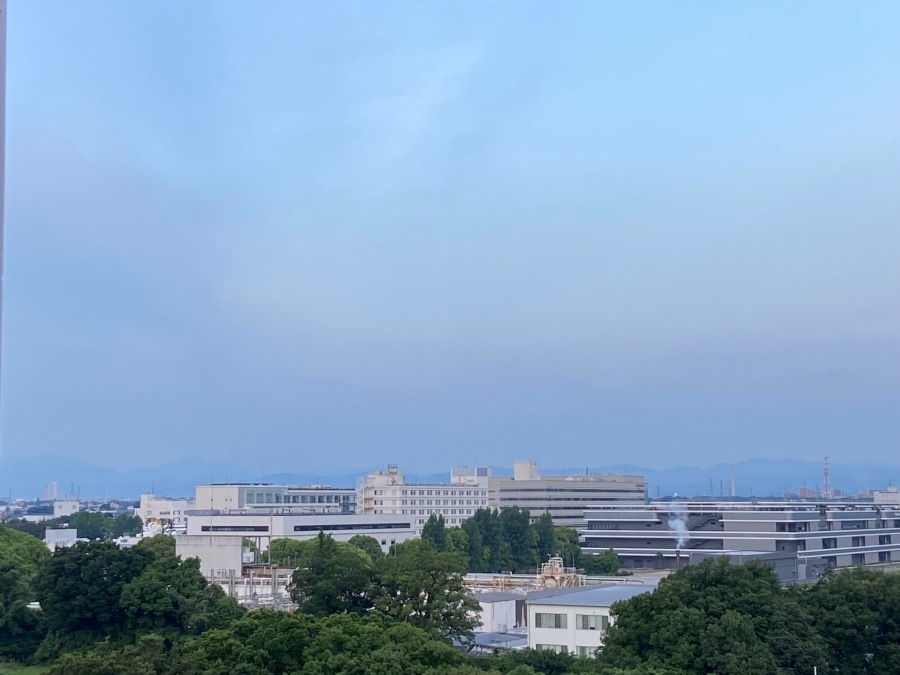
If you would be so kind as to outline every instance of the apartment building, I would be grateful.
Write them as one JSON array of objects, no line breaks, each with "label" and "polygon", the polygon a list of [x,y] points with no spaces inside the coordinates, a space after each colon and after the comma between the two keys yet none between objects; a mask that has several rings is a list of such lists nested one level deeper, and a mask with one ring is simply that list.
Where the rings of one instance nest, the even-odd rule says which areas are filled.
[{"label": "apartment building", "polygon": [[795,555],[797,560],[796,579],[814,578],[827,568],[884,563],[900,560],[900,506],[857,502],[798,502],[749,503],[719,502],[654,503],[630,506],[591,506],[584,514],[586,525],[581,531],[584,552],[599,553],[611,548],[616,550],[624,566],[631,568],[675,568],[678,549],[684,554],[733,552],[737,554],[787,552]]},{"label": "apartment building", "polygon": [[611,474],[559,475],[541,476],[534,461],[516,461],[513,466],[513,477],[488,476],[487,480],[489,505],[496,508],[517,507],[529,510],[532,518],[536,519],[544,513],[550,513],[555,525],[578,528],[584,527],[584,512],[587,507],[597,505],[643,504],[646,500],[647,485],[644,476]]},{"label": "apartment building", "polygon": [[351,514],[356,512],[356,491],[352,488],[337,488],[326,486],[303,486],[279,485],[268,483],[216,483],[196,486],[195,501],[197,509],[227,511],[237,510],[244,511],[267,511],[274,509],[295,513],[318,513]]},{"label": "apartment building", "polygon": [[587,587],[565,588],[531,592],[527,594],[528,627],[528,648],[568,653],[583,657],[593,657],[602,645],[606,631],[613,620],[610,614],[610,608],[613,603],[653,591],[657,587],[652,583],[608,584]]},{"label": "apartment building", "polygon": [[410,517],[419,536],[430,515],[442,515],[447,526],[457,526],[473,515],[476,509],[488,507],[488,487],[479,481],[486,476],[450,473],[456,482],[446,483],[408,483],[404,474],[399,471],[396,465],[389,465],[388,471],[375,471],[360,479],[356,495],[357,513],[362,514],[392,514]]}]

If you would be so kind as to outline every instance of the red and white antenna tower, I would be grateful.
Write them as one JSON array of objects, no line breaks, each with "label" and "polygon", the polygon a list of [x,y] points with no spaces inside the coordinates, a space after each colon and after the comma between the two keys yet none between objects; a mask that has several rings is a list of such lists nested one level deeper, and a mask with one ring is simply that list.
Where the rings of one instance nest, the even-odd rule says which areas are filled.
[{"label": "red and white antenna tower", "polygon": [[823,467],[823,498],[828,499],[832,499],[832,492],[829,479],[830,477],[830,458],[827,454],[824,456]]}]

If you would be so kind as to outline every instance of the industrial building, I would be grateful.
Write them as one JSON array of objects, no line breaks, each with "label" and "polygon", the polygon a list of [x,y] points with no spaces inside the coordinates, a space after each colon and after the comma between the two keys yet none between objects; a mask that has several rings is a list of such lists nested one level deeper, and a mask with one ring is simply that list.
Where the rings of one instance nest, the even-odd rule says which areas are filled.
[{"label": "industrial building", "polygon": [[598,504],[616,505],[645,503],[647,487],[644,476],[611,474],[557,475],[541,476],[534,461],[516,461],[513,467],[513,477],[488,476],[487,480],[489,505],[496,508],[517,507],[529,510],[532,520],[549,512],[555,525],[577,528],[584,527],[584,512],[587,507]]},{"label": "industrial building", "polygon": [[788,553],[796,557],[796,580],[816,578],[828,568],[887,563],[900,559],[900,506],[857,502],[773,502],[747,503],[725,502],[660,502],[643,505],[627,506],[594,505],[585,510],[586,525],[581,532],[585,553],[599,553],[611,548],[617,551],[624,567],[675,569],[677,555],[736,553],[752,554]]}]

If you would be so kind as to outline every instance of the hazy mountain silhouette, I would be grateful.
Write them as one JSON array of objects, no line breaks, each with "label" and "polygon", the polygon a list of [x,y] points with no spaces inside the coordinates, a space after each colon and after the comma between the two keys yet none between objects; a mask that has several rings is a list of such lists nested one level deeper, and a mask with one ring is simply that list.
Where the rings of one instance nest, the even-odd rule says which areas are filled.
[{"label": "hazy mountain silhouette", "polygon": [[[252,473],[248,468],[193,457],[153,467],[120,472],[70,458],[4,456],[0,461],[0,498],[41,498],[45,483],[56,481],[61,493],[76,492],[84,498],[117,497],[137,498],[143,491],[176,496],[191,496],[197,483],[222,482],[261,482],[330,485],[338,487],[353,487],[366,471],[322,470],[311,472]],[[753,458],[733,464],[721,464],[704,468],[683,466],[659,469],[624,464],[586,467],[540,468],[543,475],[598,473],[630,473],[647,476],[649,497],[677,494],[684,496],[715,496],[730,494],[731,469],[734,468],[736,492],[738,496],[780,497],[786,492],[795,494],[803,485],[816,490],[822,484],[822,463],[783,459]],[[831,466],[831,485],[855,496],[860,489],[885,487],[889,482],[900,480],[900,465],[837,462]],[[406,473],[407,482],[445,482],[449,480],[449,471],[427,474]],[[510,467],[492,467],[495,475],[511,475]]]}]

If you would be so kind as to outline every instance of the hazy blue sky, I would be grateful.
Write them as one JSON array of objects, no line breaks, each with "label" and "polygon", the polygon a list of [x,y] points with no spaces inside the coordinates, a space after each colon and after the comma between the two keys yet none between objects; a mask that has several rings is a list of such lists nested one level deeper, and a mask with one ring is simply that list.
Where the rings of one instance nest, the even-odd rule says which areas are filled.
[{"label": "hazy blue sky", "polygon": [[6,278],[2,412],[4,453],[74,455],[118,469],[149,465],[191,455],[257,464],[263,471],[377,467],[393,461],[412,472],[533,457],[545,466],[709,464],[755,456],[886,460],[897,458],[900,419],[900,4],[894,2],[616,3],[156,2],[11,0],[9,9]]}]

